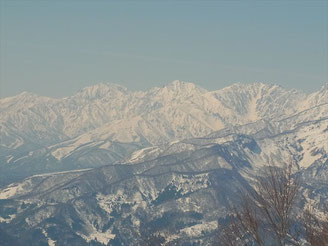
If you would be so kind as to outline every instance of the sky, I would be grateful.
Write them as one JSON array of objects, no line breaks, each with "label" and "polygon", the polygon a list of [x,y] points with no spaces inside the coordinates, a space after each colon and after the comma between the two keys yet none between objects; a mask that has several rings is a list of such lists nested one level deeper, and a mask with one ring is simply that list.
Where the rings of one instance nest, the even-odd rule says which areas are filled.
[{"label": "sky", "polygon": [[35,0],[16,1],[0,0],[0,97],[12,96],[24,91],[28,91],[45,96],[60,97],[71,95],[83,87],[106,82],[120,84],[132,90],[143,90],[156,86],[162,86],[174,80],[190,81],[208,90],[216,90],[235,83],[246,83],[261,82],[280,85],[287,88],[296,88],[309,92],[317,90],[328,81],[328,0],[295,1],[219,1],[113,1],[61,0],[57,1]]}]

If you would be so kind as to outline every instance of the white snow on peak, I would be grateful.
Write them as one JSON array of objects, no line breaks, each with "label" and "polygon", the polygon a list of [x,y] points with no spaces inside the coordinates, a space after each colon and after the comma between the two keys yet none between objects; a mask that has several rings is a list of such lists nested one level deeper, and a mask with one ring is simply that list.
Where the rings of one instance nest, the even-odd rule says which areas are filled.
[{"label": "white snow on peak", "polygon": [[328,90],[328,83],[325,83],[320,89],[320,91],[323,90]]},{"label": "white snow on peak", "polygon": [[114,95],[118,93],[123,93],[123,94],[127,93],[127,88],[124,87],[120,85],[112,83],[100,83],[95,85],[83,88],[75,94],[75,97],[81,97],[85,99],[91,99],[89,100],[95,99],[99,99],[107,95]]},{"label": "white snow on peak", "polygon": [[[327,88],[308,94],[295,90],[286,89],[276,85],[270,85],[262,83],[242,84],[238,83],[216,91],[208,91],[192,83],[176,80],[160,88],[153,88],[144,92],[140,91],[130,91],[121,85],[101,83],[83,89],[72,96],[59,99],[38,96],[32,93],[22,93],[14,97],[0,99],[0,140],[2,147],[13,148],[32,148],[33,144],[37,146],[56,146],[61,149],[52,149],[52,154],[58,159],[62,159],[80,146],[89,142],[108,143],[115,141],[126,143],[145,141],[153,145],[191,137],[201,137],[228,126],[248,124],[260,120],[280,120],[299,113],[303,115],[302,120],[321,118],[325,116],[327,111],[325,106],[318,107],[328,102]],[[318,110],[306,111],[316,106]],[[105,149],[111,145],[102,145]]]},{"label": "white snow on peak", "polygon": [[181,90],[186,90],[184,89],[191,90],[200,90],[205,92],[206,90],[199,87],[194,84],[195,83],[190,82],[186,82],[179,80],[175,80],[171,82],[164,86],[164,88],[168,88],[172,90],[178,91]]}]

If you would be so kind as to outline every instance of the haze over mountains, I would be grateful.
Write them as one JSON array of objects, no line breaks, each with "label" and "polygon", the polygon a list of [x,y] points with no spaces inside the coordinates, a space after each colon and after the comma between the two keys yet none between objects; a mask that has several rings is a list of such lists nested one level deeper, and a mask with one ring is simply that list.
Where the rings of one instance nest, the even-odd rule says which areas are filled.
[{"label": "haze over mountains", "polygon": [[[288,90],[275,85],[269,85],[258,83],[244,85],[238,84],[216,91],[207,91],[193,84],[179,81],[175,81],[161,88],[154,88],[144,92],[136,91],[130,91],[121,86],[113,84],[100,84],[82,89],[73,96],[60,99],[48,98],[25,92],[13,97],[0,99],[1,120],[0,121],[1,137],[0,155],[2,174],[9,168],[11,173],[18,166],[30,174],[44,170],[70,169],[80,167],[92,167],[124,159],[135,150],[145,147],[167,143],[171,141],[194,137],[202,137],[222,129],[255,122],[265,121],[267,125],[274,125],[274,131],[280,132],[283,125],[283,119],[294,115],[292,124],[296,125],[302,122],[321,119],[327,116],[328,95],[326,86],[317,92],[308,94],[295,90]],[[32,166],[37,165],[34,159],[44,163],[34,171]],[[62,164],[72,159],[74,163]],[[289,125],[284,129],[290,129]]]},{"label": "haze over mountains", "polygon": [[290,90],[278,86],[260,83],[248,84],[238,84],[216,91],[208,91],[192,83],[174,81],[166,86],[145,91],[131,91],[116,84],[100,84],[82,89],[73,96],[59,99],[44,97],[25,92],[13,97],[0,99],[0,179],[3,187],[0,191],[0,211],[0,227],[18,240],[20,234],[26,240],[38,240],[50,245],[84,245],[92,242],[114,245],[137,243],[136,234],[140,235],[140,223],[147,221],[148,225],[160,228],[166,223],[175,230],[167,232],[171,241],[179,240],[205,245],[217,225],[217,221],[226,214],[227,201],[236,199],[238,188],[252,189],[252,177],[260,167],[267,164],[276,165],[293,162],[295,171],[303,177],[302,206],[311,201],[320,209],[328,197],[328,85],[323,86],[319,91],[309,94],[294,89]]}]

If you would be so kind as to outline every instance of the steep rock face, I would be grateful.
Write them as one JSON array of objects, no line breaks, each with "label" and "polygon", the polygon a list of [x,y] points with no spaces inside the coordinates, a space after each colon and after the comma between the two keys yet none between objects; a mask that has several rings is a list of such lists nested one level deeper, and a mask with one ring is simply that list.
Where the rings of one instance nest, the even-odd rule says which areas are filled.
[{"label": "steep rock face", "polygon": [[278,119],[286,117],[287,115],[291,115],[297,112],[297,105],[301,102],[306,99],[306,95],[300,91],[294,90],[287,90],[275,85],[268,85],[259,83],[245,85],[241,84],[236,84],[218,91],[209,93],[214,96],[220,103],[226,111],[226,115],[221,115],[225,119],[229,119],[229,117],[236,117],[227,122],[231,124],[236,125],[234,122],[241,125],[263,119]]}]

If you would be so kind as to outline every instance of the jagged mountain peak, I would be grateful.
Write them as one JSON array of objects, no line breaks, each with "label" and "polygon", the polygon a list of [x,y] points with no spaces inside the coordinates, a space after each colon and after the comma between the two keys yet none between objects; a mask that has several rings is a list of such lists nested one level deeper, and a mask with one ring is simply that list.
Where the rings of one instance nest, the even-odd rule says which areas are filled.
[{"label": "jagged mountain peak", "polygon": [[328,82],[324,84],[320,89],[320,91],[324,91],[328,90]]},{"label": "jagged mountain peak", "polygon": [[2,98],[4,99],[19,100],[33,100],[37,98],[49,98],[51,97],[47,97],[41,96],[35,93],[26,91],[24,91],[14,96],[6,98]]},{"label": "jagged mountain peak", "polygon": [[327,104],[328,102],[328,82],[327,84],[323,85],[320,90],[312,93],[307,96],[307,100],[303,102],[301,106],[302,108],[306,108],[313,107],[317,105]]},{"label": "jagged mountain peak", "polygon": [[166,101],[177,100],[182,100],[191,96],[197,96],[202,95],[202,94],[207,92],[208,91],[198,86],[195,84],[190,82],[186,82],[178,80],[175,80],[170,83],[160,88],[153,88],[152,92],[156,92],[154,93],[161,98]]},{"label": "jagged mountain peak", "polygon": [[175,90],[188,89],[200,89],[200,87],[199,87],[195,84],[191,82],[187,82],[179,80],[175,80],[171,82],[164,86],[164,88],[167,88]]},{"label": "jagged mountain peak", "polygon": [[80,97],[86,99],[99,99],[107,95],[113,95],[111,94],[121,93],[126,94],[128,90],[126,87],[113,83],[99,83],[94,85],[86,87],[82,89],[75,94],[75,97]]},{"label": "jagged mountain peak", "polygon": [[30,92],[25,91],[15,96],[3,98],[0,98],[0,109],[7,109],[18,108],[23,110],[24,108],[39,104],[53,102],[57,101],[58,99],[53,98],[49,97],[41,96],[37,94]]},{"label": "jagged mountain peak", "polygon": [[31,92],[25,91],[22,92],[16,96],[23,97],[35,97],[40,96],[36,94]]},{"label": "jagged mountain peak", "polygon": [[[240,118],[237,121],[243,124],[248,123],[242,120],[250,121],[250,122],[262,119],[269,119],[278,118],[295,113],[298,110],[297,105],[301,102],[306,99],[306,94],[300,91],[293,89],[286,89],[280,86],[274,84],[256,83],[245,84],[239,83],[235,83],[235,84],[213,92],[209,92],[209,96],[220,102],[221,107],[229,109],[229,111],[236,112],[238,114],[232,113]],[[231,112],[226,114],[225,118],[230,116]],[[224,111],[220,110],[222,115]]]},{"label": "jagged mountain peak", "polygon": [[195,91],[206,92],[207,90],[200,87],[194,83],[192,82],[188,82],[180,80],[175,80],[171,82],[170,82],[159,88],[158,87],[154,87],[157,88],[159,90],[164,90],[173,91],[181,93],[189,91]]},{"label": "jagged mountain peak", "polygon": [[304,93],[296,89],[288,89],[276,84],[270,83],[259,82],[247,83],[242,83],[238,82],[226,87],[216,91],[219,92],[226,93],[227,91],[242,92],[253,91],[257,92],[266,91],[277,91],[275,90],[281,91],[302,93]]}]

